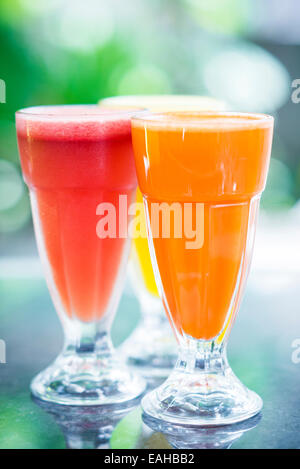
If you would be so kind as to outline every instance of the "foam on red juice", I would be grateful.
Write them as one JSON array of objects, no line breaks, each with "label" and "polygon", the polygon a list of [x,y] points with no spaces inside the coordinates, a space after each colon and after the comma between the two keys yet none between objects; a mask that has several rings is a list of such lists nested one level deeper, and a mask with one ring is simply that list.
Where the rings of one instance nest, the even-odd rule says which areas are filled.
[{"label": "foam on red juice", "polygon": [[[99,217],[96,213],[97,205],[103,202],[112,203],[116,209],[117,221],[119,213],[119,195],[124,194],[128,196],[129,201],[134,198],[136,180],[131,141],[130,119],[127,114],[118,116],[114,113],[95,110],[95,116],[91,115],[91,108],[87,109],[87,114],[83,115],[84,107],[74,107],[50,108],[50,116],[17,114],[17,125],[18,141],[24,178],[30,189],[32,201],[35,226],[40,242],[40,251],[46,251],[47,262],[51,272],[50,284],[54,285],[53,297],[59,295],[58,308],[62,308],[69,317],[75,317],[83,321],[91,321],[101,318],[106,311],[113,292],[125,248],[126,240],[118,237],[101,239],[97,236],[96,228]],[[42,108],[41,112],[48,112],[47,108]]]}]

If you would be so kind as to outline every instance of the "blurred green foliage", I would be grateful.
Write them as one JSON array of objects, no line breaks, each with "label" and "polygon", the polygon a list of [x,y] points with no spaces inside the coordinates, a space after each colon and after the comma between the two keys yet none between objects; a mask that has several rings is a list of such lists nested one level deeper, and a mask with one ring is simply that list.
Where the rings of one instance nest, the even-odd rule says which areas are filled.
[{"label": "blurred green foliage", "polygon": [[[232,109],[277,113],[289,98],[289,73],[278,58],[254,42],[258,12],[263,15],[272,15],[272,8],[262,12],[262,4],[253,0],[152,0],[132,0],[125,2],[118,0],[85,0],[0,0],[0,78],[6,83],[6,103],[0,104],[0,228],[0,233],[22,230],[31,220],[27,193],[21,186],[20,172],[14,125],[14,113],[19,108],[41,104],[95,103],[102,97],[121,94],[170,93],[209,94],[225,100]],[[295,163],[295,154],[300,148],[293,149],[294,154],[290,155],[289,142],[279,138],[274,143],[274,154],[278,161],[272,162],[268,187],[262,203],[267,208],[292,206],[299,195],[300,164]],[[10,167],[1,164],[3,160],[10,163]]]}]

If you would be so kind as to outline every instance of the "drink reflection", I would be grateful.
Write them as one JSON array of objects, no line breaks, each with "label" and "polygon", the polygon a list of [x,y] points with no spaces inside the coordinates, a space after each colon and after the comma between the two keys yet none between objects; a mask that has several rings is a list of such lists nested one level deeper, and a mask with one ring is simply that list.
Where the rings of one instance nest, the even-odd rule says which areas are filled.
[{"label": "drink reflection", "polygon": [[243,422],[230,425],[211,427],[188,427],[171,425],[163,427],[164,434],[161,427],[155,421],[143,414],[144,426],[144,444],[146,448],[193,449],[230,449],[232,445],[236,442],[247,432],[257,427],[261,420],[263,414],[259,414],[254,417]]},{"label": "drink reflection", "polygon": [[104,409],[103,406],[68,406],[45,402],[32,396],[32,399],[36,404],[53,417],[56,423],[62,431],[65,439],[67,449],[110,449],[110,440],[113,432],[118,423],[132,410],[132,407],[116,411],[111,408]]},{"label": "drink reflection", "polygon": [[228,449],[247,432],[257,427],[261,419],[261,414],[240,423],[215,427],[188,427],[176,425],[161,426],[156,420],[150,418],[144,414],[141,416],[140,408],[126,407],[117,412],[112,409],[105,410],[99,406],[64,406],[43,401],[33,397],[33,401],[46,412],[51,415],[62,431],[68,449]]}]

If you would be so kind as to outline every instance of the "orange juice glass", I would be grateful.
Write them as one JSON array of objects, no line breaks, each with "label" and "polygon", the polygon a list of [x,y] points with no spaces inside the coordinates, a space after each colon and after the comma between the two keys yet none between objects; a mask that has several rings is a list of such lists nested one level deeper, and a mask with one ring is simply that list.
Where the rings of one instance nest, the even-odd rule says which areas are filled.
[{"label": "orange juice glass", "polygon": [[130,112],[103,111],[97,106],[46,106],[23,109],[16,114],[17,137],[24,179],[29,188],[36,236],[40,255],[44,265],[46,278],[53,301],[65,331],[65,344],[62,352],[53,364],[34,379],[31,388],[34,395],[44,400],[73,405],[105,405],[118,404],[134,400],[143,392],[144,382],[119,363],[111,343],[109,332],[121,292],[130,246],[129,240],[118,235],[110,237],[102,236],[97,230],[103,207],[112,207],[118,217],[120,195],[133,201],[136,190],[136,177],[131,141]]},{"label": "orange juice glass", "polygon": [[269,164],[273,129],[273,118],[267,115],[223,112],[208,113],[190,112],[148,113],[133,118],[132,135],[139,186],[144,198],[151,256],[156,279],[165,309],[179,344],[179,358],[174,370],[164,384],[143,399],[144,419],[181,425],[216,425],[241,421],[258,413],[263,405],[260,397],[248,389],[236,378],[228,364],[226,356],[226,345],[229,333],[239,306],[250,264],[260,197],[265,186]]},{"label": "orange juice glass", "polygon": [[[153,271],[147,238],[139,237],[133,240],[129,266],[129,272],[133,289],[140,304],[141,318],[137,327],[121,347],[127,359],[128,364],[143,374],[149,380],[155,382],[160,379],[166,378],[175,365],[177,354],[176,342],[169,323],[166,317],[158,291]],[[129,95],[127,96],[116,96],[103,99],[98,103],[102,108],[111,109],[125,109],[133,106],[157,112],[164,111],[204,111],[215,111],[224,110],[225,106],[224,102],[207,96],[185,95]],[[139,221],[144,227],[146,223],[143,206],[139,216]],[[136,202],[142,202],[142,194],[138,188]]]}]

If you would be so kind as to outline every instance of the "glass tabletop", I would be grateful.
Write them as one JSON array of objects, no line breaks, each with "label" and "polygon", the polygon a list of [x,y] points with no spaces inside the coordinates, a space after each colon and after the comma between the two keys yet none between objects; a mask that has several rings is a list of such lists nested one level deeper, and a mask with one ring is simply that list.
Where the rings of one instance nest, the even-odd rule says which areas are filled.
[{"label": "glass tabletop", "polygon": [[[62,331],[38,266],[35,273],[26,275],[26,269],[19,269],[20,277],[10,276],[8,268],[0,277],[1,317],[0,339],[4,340],[6,345],[6,363],[0,363],[0,448],[98,448],[125,449],[144,448],[153,449],[176,448],[300,448],[300,408],[299,404],[300,372],[295,346],[300,335],[298,303],[300,280],[300,273],[288,273],[256,271],[251,273],[244,301],[232,332],[229,350],[229,359],[233,369],[245,385],[259,393],[265,402],[262,414],[244,423],[218,428],[208,428],[195,431],[163,434],[156,428],[150,428],[152,422],[143,423],[140,408],[127,409],[117,414],[93,407],[77,408],[50,405],[32,400],[28,389],[31,378],[54,359],[62,346]],[[113,328],[114,343],[117,347],[136,325],[139,318],[139,307],[128,283],[121,301]]]}]

